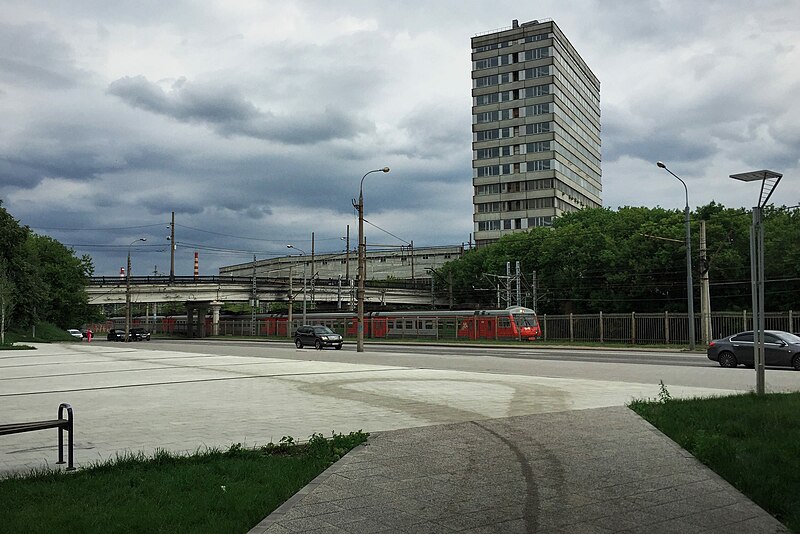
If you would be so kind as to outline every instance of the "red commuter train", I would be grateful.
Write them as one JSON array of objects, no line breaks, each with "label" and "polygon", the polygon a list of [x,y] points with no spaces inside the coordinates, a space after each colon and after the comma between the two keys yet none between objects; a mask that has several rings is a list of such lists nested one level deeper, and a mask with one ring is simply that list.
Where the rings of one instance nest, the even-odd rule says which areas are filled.
[{"label": "red commuter train", "polygon": [[[473,310],[451,311],[434,310],[414,311],[381,311],[364,313],[364,338],[411,338],[476,340],[481,339],[508,340],[537,340],[542,334],[536,313],[530,308],[514,306],[501,310]],[[357,336],[357,316],[353,311],[343,312],[308,312],[304,321],[310,325],[322,324],[350,338]],[[303,323],[302,313],[294,313],[291,327],[285,313],[257,314],[257,335],[278,336],[287,336]],[[133,325],[147,327],[156,333],[180,334],[187,333],[185,316],[158,316],[154,320],[143,317],[134,318]],[[219,319],[219,335],[250,335],[249,316],[230,316],[223,313]],[[108,322],[108,328],[124,328],[124,318],[115,318]],[[211,331],[211,316],[204,318],[207,332]]]}]

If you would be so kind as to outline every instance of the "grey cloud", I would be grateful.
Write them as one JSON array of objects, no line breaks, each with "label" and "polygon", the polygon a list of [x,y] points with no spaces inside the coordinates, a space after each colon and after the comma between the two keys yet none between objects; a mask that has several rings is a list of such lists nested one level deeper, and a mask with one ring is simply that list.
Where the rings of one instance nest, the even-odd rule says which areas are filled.
[{"label": "grey cloud", "polygon": [[200,122],[209,125],[219,134],[225,136],[243,136],[295,145],[313,144],[334,139],[348,139],[371,129],[368,124],[339,111],[327,109],[321,113],[305,113],[294,116],[279,116],[269,111],[263,112],[241,95],[233,88],[191,83],[182,78],[173,84],[169,92],[165,92],[160,86],[142,76],[122,78],[111,83],[107,92],[120,98],[129,105],[184,122]]},{"label": "grey cloud", "polygon": [[76,67],[70,46],[58,37],[57,31],[43,26],[30,25],[13,25],[0,23],[0,81],[13,85],[33,86],[46,89],[62,89],[74,86],[78,80],[85,77],[86,73]]}]

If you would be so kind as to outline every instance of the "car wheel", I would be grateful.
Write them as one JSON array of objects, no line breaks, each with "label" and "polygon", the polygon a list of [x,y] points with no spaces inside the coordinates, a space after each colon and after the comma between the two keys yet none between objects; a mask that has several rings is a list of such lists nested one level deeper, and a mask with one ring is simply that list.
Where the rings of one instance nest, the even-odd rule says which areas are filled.
[{"label": "car wheel", "polygon": [[336,350],[340,350],[342,347],[342,345],[336,345],[335,348]]},{"label": "car wheel", "polygon": [[794,356],[792,362],[793,368],[798,371],[800,371],[800,353]]},{"label": "car wheel", "polygon": [[733,368],[737,367],[738,363],[735,356],[732,352],[724,351],[719,354],[718,361],[721,367],[729,368]]},{"label": "car wheel", "polygon": [[315,343],[315,348],[318,350],[322,350],[322,344],[321,340],[316,340]]},{"label": "car wheel", "polygon": [[303,344],[301,340],[298,338],[296,338],[295,341],[295,346],[299,349],[303,348]]}]

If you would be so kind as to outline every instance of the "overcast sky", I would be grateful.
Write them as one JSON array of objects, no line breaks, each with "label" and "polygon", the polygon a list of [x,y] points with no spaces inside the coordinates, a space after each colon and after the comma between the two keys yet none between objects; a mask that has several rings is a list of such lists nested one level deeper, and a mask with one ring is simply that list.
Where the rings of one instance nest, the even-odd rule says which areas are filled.
[{"label": "overcast sky", "polygon": [[0,0],[0,198],[5,209],[27,226],[93,257],[98,275],[118,274],[132,240],[147,238],[132,250],[135,275],[169,272],[168,224],[173,210],[176,218],[176,274],[191,275],[194,251],[200,251],[200,274],[217,274],[217,267],[286,254],[288,242],[310,253],[312,231],[318,252],[343,250],[346,224],[355,247],[358,220],[351,203],[364,172],[389,165],[392,172],[371,174],[364,182],[365,219],[397,237],[367,225],[367,242],[397,246],[413,240],[415,246],[459,244],[469,240],[472,224],[470,37],[478,33],[534,19],[554,19],[601,81],[603,205],[612,208],[628,205],[683,209],[684,188],[653,162],[660,159],[687,182],[692,208],[714,200],[730,207],[750,207],[756,202],[759,187],[730,180],[728,174],[766,168],[785,174],[772,199],[777,205],[800,205],[800,2],[794,1],[553,1],[241,1]]}]

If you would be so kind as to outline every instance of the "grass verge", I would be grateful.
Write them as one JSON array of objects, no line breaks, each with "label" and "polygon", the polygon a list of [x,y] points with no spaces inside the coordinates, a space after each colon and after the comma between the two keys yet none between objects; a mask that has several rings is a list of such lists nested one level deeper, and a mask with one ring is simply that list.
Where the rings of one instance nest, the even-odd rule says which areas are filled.
[{"label": "grass verge", "polygon": [[211,450],[180,457],[160,450],[150,459],[141,454],[121,456],[107,462],[99,463],[71,474],[52,470],[0,480],[0,500],[3,504],[2,532],[79,532],[83,533],[178,532],[242,533],[247,531],[352,448],[367,440],[368,434],[358,431],[347,435],[335,434],[328,440],[315,433],[306,444],[299,445],[286,436],[278,445],[271,444],[257,449],[247,449],[236,443],[228,451]]},{"label": "grass verge", "polygon": [[629,405],[632,409],[759,505],[773,515],[794,532],[800,532],[800,427],[800,393],[772,394],[761,396],[750,394],[727,397],[680,400],[671,399],[663,385],[658,401],[635,401]]},{"label": "grass verge", "polygon": [[66,331],[51,323],[44,322],[36,323],[35,332],[35,336],[33,335],[34,329],[30,328],[23,329],[13,328],[7,331],[5,336],[6,344],[12,346],[3,346],[3,348],[20,349],[33,347],[20,346],[19,342],[37,342],[41,343],[60,342],[78,342],[81,340],[77,340]]}]

